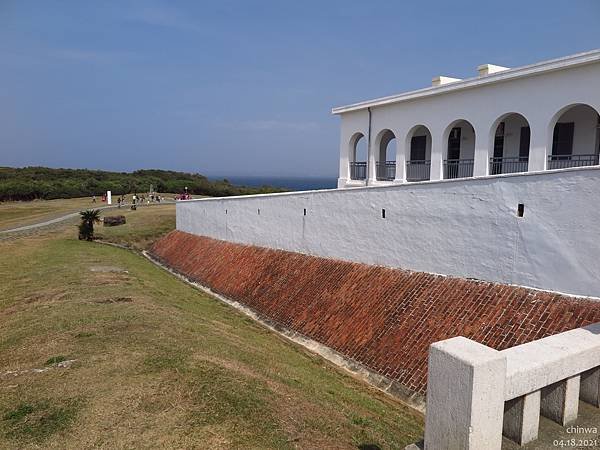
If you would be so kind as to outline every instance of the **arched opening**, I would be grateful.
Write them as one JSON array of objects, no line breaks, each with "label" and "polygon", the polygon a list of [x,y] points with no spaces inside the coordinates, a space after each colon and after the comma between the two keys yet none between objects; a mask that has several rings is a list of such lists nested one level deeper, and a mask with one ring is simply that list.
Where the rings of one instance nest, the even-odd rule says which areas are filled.
[{"label": "arched opening", "polygon": [[444,134],[447,139],[447,143],[444,155],[444,179],[449,179],[471,177],[473,173],[475,142],[475,133],[474,128],[467,120],[457,120],[449,126]]},{"label": "arched opening", "polygon": [[577,104],[564,108],[558,112],[550,123],[551,152],[548,156],[547,169],[556,169],[595,165],[599,164],[600,138],[599,134],[600,126],[600,116],[596,110],[589,105]]},{"label": "arched opening", "polygon": [[407,141],[406,146],[408,153],[406,156],[406,180],[410,182],[430,180],[431,156],[431,148],[432,140],[430,131],[425,125],[417,125],[410,130],[407,136]]},{"label": "arched opening", "polygon": [[528,167],[530,144],[530,127],[526,118],[520,114],[516,113],[508,113],[497,119],[492,127],[492,143],[493,153],[490,158],[490,175],[509,173],[528,172]]},{"label": "arched opening", "polygon": [[396,169],[396,141],[394,133],[390,129],[384,130],[377,136],[378,150],[378,159],[376,165],[376,176],[377,180],[386,181],[391,181],[395,179]]},{"label": "arched opening", "polygon": [[367,171],[367,145],[365,137],[362,133],[355,133],[352,137],[350,141],[349,163],[350,167],[350,179],[355,180],[365,180]]}]

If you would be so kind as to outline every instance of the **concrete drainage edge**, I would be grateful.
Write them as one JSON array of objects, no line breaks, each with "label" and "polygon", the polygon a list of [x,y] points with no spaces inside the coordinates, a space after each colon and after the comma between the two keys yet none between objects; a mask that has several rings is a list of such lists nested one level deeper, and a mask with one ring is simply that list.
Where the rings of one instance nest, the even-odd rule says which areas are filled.
[{"label": "concrete drainage edge", "polygon": [[376,373],[367,368],[363,365],[320,343],[302,334],[289,329],[276,322],[262,316],[241,303],[219,294],[208,287],[193,280],[163,263],[145,250],[141,252],[148,260],[185,282],[236,309],[272,331],[318,355],[337,366],[343,369],[356,377],[406,405],[421,414],[425,414],[425,400],[422,395],[410,391],[399,383],[384,376]]}]

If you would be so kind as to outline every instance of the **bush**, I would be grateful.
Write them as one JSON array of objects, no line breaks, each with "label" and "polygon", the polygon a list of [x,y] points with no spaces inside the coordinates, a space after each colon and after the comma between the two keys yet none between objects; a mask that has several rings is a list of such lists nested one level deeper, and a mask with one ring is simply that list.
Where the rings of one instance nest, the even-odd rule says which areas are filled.
[{"label": "bush", "polygon": [[231,185],[227,180],[219,181],[209,181],[204,175],[162,170],[140,170],[129,173],[112,172],[82,169],[55,169],[40,167],[10,168],[5,167],[0,167],[0,201],[68,198],[100,195],[108,190],[112,191],[113,195],[122,195],[148,191],[151,185],[158,192],[183,193],[186,187],[191,195],[226,196],[276,192],[280,192],[284,190],[267,186],[258,188]]}]

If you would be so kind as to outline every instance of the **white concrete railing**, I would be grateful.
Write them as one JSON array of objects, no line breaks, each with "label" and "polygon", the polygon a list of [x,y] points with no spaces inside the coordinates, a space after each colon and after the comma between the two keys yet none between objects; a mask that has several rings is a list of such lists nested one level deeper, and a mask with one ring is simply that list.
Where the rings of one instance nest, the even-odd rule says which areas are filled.
[{"label": "white concrete railing", "polygon": [[501,351],[496,350],[463,337],[457,337],[431,344],[429,356],[425,449],[480,449],[493,450],[501,448],[502,435],[522,445],[537,439],[540,414],[564,426],[577,418],[579,399],[600,408],[600,322],[586,327],[569,331]]}]

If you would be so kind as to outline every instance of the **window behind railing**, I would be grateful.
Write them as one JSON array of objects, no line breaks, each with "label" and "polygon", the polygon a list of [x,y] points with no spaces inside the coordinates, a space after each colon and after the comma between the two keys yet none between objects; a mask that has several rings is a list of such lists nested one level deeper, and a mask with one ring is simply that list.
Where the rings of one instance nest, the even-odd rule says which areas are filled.
[{"label": "window behind railing", "polygon": [[430,174],[431,160],[411,160],[406,162],[406,177],[407,181],[411,182],[429,180],[430,178]]},{"label": "window behind railing", "polygon": [[473,171],[474,159],[448,159],[444,161],[444,178],[449,179],[471,177],[473,176]]},{"label": "window behind railing", "polygon": [[377,180],[386,181],[391,181],[395,179],[396,169],[396,161],[383,161],[381,162],[377,162]]},{"label": "window behind railing", "polygon": [[350,178],[353,180],[366,180],[367,163],[363,161],[364,162],[350,162]]},{"label": "window behind railing", "polygon": [[511,173],[528,172],[528,157],[524,157],[496,157],[490,158],[490,175]]},{"label": "window behind railing", "polygon": [[547,169],[558,169],[574,167],[583,167],[587,166],[598,165],[599,161],[599,157],[598,154],[565,155],[556,154],[548,155]]}]

